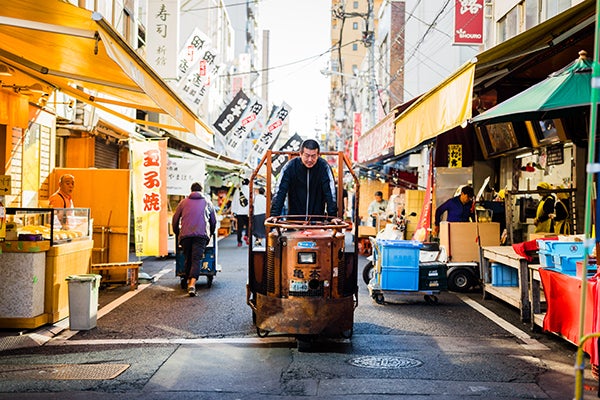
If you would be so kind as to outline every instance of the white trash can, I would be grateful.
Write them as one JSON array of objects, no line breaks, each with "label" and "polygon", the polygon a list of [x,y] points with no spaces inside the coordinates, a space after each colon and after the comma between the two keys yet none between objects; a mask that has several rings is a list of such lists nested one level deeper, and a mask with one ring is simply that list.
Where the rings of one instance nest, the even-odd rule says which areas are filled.
[{"label": "white trash can", "polygon": [[96,327],[97,319],[98,303],[99,287],[101,275],[91,274],[82,274],[80,275],[71,275],[67,277],[69,293],[69,326],[70,330],[89,330]]}]

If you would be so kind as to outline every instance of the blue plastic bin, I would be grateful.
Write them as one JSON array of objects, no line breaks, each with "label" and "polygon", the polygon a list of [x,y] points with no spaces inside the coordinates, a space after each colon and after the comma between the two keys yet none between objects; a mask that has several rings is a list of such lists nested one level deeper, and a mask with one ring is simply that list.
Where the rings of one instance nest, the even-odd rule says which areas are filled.
[{"label": "blue plastic bin", "polygon": [[384,290],[411,291],[418,291],[419,285],[419,269],[410,267],[382,267],[381,276],[381,288]]},{"label": "blue plastic bin", "polygon": [[518,273],[517,269],[511,267],[500,263],[491,263],[492,273],[492,286],[510,287],[514,287],[518,286]]},{"label": "blue plastic bin", "polygon": [[569,275],[575,276],[577,269],[577,262],[585,260],[583,256],[579,257],[577,256],[573,257],[569,256],[554,256],[554,262],[556,270]]},{"label": "blue plastic bin", "polygon": [[568,241],[546,240],[537,239],[539,252],[545,252],[553,254],[551,255],[566,256],[574,256],[583,257],[585,253],[584,243],[582,242]]},{"label": "blue plastic bin", "polygon": [[390,240],[378,239],[378,245],[381,251],[381,263],[382,267],[402,267],[413,268],[417,270],[417,282],[418,280],[419,256],[419,252],[422,246],[421,242],[409,240]]}]

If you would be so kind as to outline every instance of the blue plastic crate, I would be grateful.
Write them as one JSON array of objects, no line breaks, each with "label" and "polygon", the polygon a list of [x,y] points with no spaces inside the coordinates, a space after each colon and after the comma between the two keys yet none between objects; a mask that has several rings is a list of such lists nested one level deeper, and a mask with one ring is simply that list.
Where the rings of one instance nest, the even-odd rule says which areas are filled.
[{"label": "blue plastic crate", "polygon": [[539,250],[538,255],[539,253],[539,260],[542,267],[553,268],[555,267],[554,261],[554,257],[552,253],[543,250]]},{"label": "blue plastic crate", "polygon": [[419,253],[422,243],[417,241],[407,240],[386,240],[380,239],[377,241],[382,254],[381,263],[382,267],[410,267],[418,270],[419,266]]},{"label": "blue plastic crate", "polygon": [[560,256],[571,256],[584,257],[585,248],[583,242],[569,241],[545,240],[541,240],[539,239],[537,240],[539,252],[544,252],[549,253],[553,255]]},{"label": "blue plastic crate", "polygon": [[554,260],[555,268],[559,271],[566,274],[576,276],[577,264],[578,261],[583,261],[585,257],[581,257],[575,256],[574,257],[568,256],[554,256]]},{"label": "blue plastic crate", "polygon": [[382,267],[381,276],[381,288],[384,290],[411,291],[418,291],[419,285],[419,269],[410,267]]},{"label": "blue plastic crate", "polygon": [[513,287],[518,286],[518,271],[514,268],[498,263],[491,263],[492,273],[492,286]]}]

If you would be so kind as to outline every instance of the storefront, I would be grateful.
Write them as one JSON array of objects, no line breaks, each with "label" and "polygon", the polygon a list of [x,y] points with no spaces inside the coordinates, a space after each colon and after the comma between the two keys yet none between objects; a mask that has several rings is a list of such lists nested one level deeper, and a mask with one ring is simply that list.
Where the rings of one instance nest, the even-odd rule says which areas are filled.
[{"label": "storefront", "polygon": [[[212,132],[209,126],[197,116],[100,15],[59,0],[42,6],[32,0],[17,0],[4,4],[0,12],[0,134],[2,160],[0,174],[10,177],[10,191],[0,198],[5,205],[16,209],[26,207],[39,216],[16,217],[16,240],[2,242],[6,247],[4,258],[37,257],[20,264],[33,268],[19,275],[28,275],[38,285],[28,300],[38,302],[27,310],[1,310],[0,324],[5,327],[34,327],[59,320],[68,315],[65,277],[70,274],[87,274],[94,258],[115,263],[128,261],[130,246],[130,175],[127,143],[132,136],[139,136],[137,128],[189,133],[203,146],[212,145]],[[43,239],[44,249],[19,239],[17,234],[24,234],[33,225],[25,222],[35,220],[45,227],[51,219],[41,211],[51,193],[57,189],[59,176],[64,173],[72,173],[77,181],[74,196],[75,206],[87,211],[87,229],[76,238],[46,246],[53,234]],[[69,106],[73,114],[69,117],[57,110]],[[107,231],[110,245],[109,252],[102,238]],[[33,298],[38,291],[46,295],[41,301]],[[118,126],[109,117],[126,122]],[[12,294],[16,287],[1,289]],[[65,101],[64,94],[77,101]]]}]

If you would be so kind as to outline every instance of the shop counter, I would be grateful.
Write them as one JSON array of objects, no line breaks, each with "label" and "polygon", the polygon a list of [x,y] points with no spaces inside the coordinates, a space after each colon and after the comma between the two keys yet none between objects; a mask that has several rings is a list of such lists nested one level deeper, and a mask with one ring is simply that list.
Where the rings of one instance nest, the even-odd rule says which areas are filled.
[{"label": "shop counter", "polygon": [[[480,274],[482,281],[483,293],[484,299],[489,294],[519,309],[520,315],[522,321],[529,321],[531,316],[531,306],[529,298],[529,276],[527,260],[523,257],[517,254],[511,246],[483,246],[481,249],[481,257]],[[493,262],[500,263],[517,270],[518,274],[518,283],[517,287],[497,286],[492,285],[492,278],[491,263]]]},{"label": "shop counter", "polygon": [[0,328],[20,328],[31,329],[36,328],[47,323],[47,317],[44,311],[44,298],[46,253],[37,246],[30,246],[31,243],[36,244],[41,242],[15,242],[9,243],[3,242],[4,251],[0,255]]},{"label": "shop counter", "polygon": [[[545,268],[540,268],[539,273],[545,295],[547,310],[543,322],[543,329],[558,335],[577,345],[579,341],[579,321],[582,278],[568,275]],[[598,321],[600,314],[598,299],[598,282],[596,277],[587,278],[586,307],[584,326],[584,335],[599,331],[600,325]],[[598,365],[599,361],[597,345],[597,339],[590,339],[583,344],[583,349],[590,357],[591,364]]]}]

